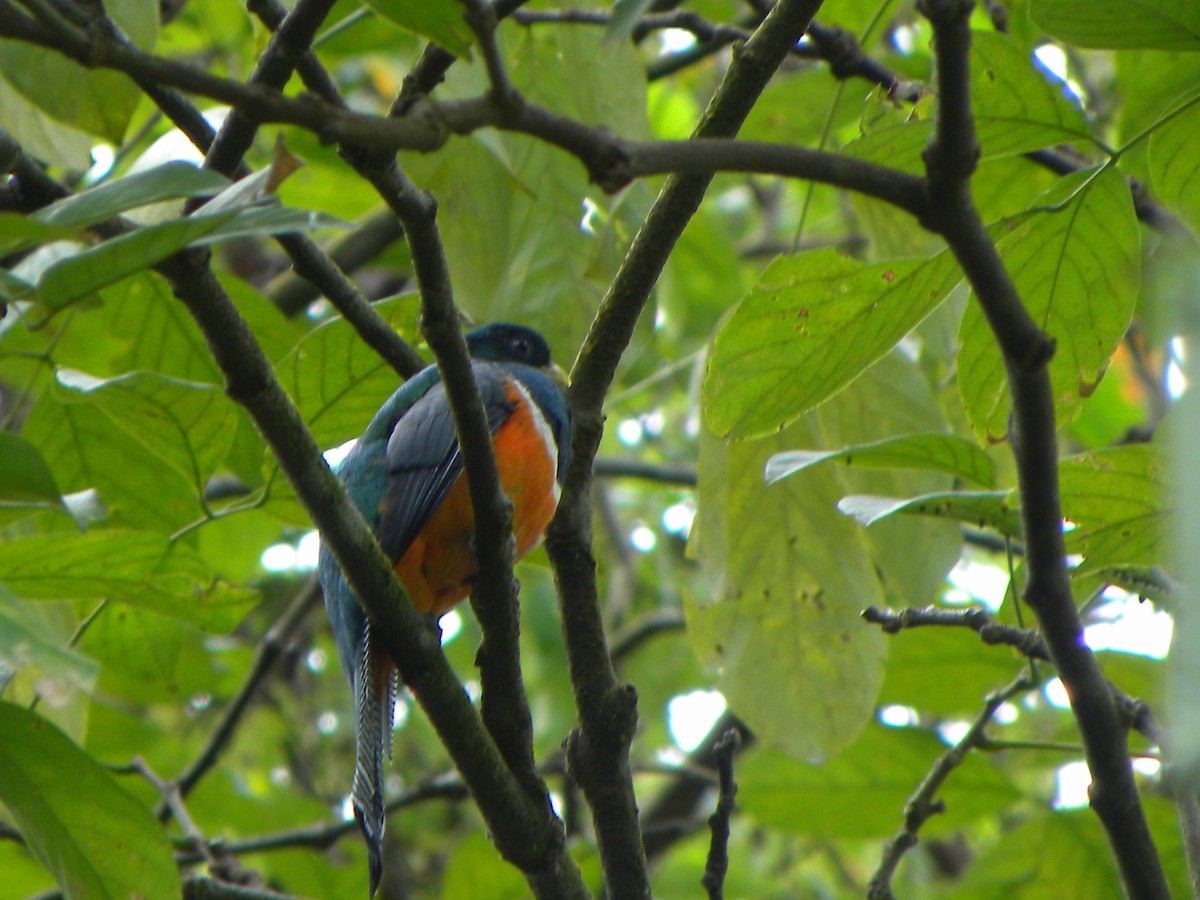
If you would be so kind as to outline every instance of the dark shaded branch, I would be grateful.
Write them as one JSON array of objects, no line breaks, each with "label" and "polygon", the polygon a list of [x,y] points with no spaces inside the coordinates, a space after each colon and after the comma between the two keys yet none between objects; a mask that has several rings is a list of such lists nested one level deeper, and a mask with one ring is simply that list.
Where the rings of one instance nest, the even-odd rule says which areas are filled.
[{"label": "dark shaded branch", "polygon": [[597,476],[606,477],[625,477],[641,479],[684,487],[694,487],[697,482],[697,473],[693,465],[651,463],[629,458],[609,458],[595,459],[594,471]]},{"label": "dark shaded branch", "polygon": [[708,820],[712,835],[704,873],[701,882],[711,900],[722,900],[724,882],[729,863],[728,844],[730,833],[730,821],[735,808],[737,788],[734,778],[734,758],[741,744],[740,735],[736,728],[729,728],[719,739],[713,751],[714,760],[718,774],[719,790],[717,807]]},{"label": "dark shaded branch", "polygon": [[[404,237],[403,227],[388,209],[365,218],[353,231],[332,241],[326,251],[330,260],[341,272],[352,273],[366,265]],[[264,290],[274,304],[288,317],[304,311],[308,305],[322,296],[322,292],[311,280],[303,278],[294,272],[280,274]]]},{"label": "dark shaded branch", "polygon": [[[546,537],[561,600],[563,625],[580,726],[566,741],[569,769],[590,804],[605,873],[623,878],[606,885],[611,895],[625,897],[647,896],[646,855],[640,834],[627,754],[636,725],[636,695],[631,687],[619,684],[609,659],[599,603],[592,546],[590,496],[593,463],[603,427],[602,407],[619,361],[663,265],[706,192],[712,175],[672,176],[659,195],[603,301],[573,370],[572,401],[575,414],[573,457],[561,507]],[[782,0],[738,53],[697,129],[698,138],[734,136],[765,85],[803,33],[819,3],[800,0]]]},{"label": "dark shaded branch", "polygon": [[920,7],[932,22],[941,96],[934,136],[925,154],[930,196],[929,214],[923,223],[946,238],[977,297],[1003,354],[1013,405],[1011,442],[1017,467],[1028,578],[1025,599],[1036,614],[1053,662],[1067,690],[1083,740],[1092,781],[1090,802],[1104,826],[1130,897],[1167,898],[1169,892],[1137,792],[1123,728],[1110,689],[1084,639],[1066,568],[1058,478],[1054,400],[1047,366],[1055,346],[1030,317],[977,213],[970,196],[969,181],[979,154],[969,100],[970,0],[925,0]]},{"label": "dark shaded branch", "polygon": [[935,797],[949,775],[984,738],[984,730],[1001,706],[1013,698],[1037,686],[1027,672],[1023,674],[1004,689],[988,697],[984,707],[961,738],[941,755],[931,768],[905,806],[904,823],[893,839],[885,844],[880,864],[869,883],[868,900],[895,900],[891,888],[891,880],[904,855],[919,842],[918,832],[929,818],[944,811],[944,804]]},{"label": "dark shaded branch", "polygon": [[380,547],[338,480],[332,475],[294,405],[281,388],[267,360],[226,293],[206,266],[206,255],[186,250],[158,267],[201,328],[225,376],[227,393],[250,413],[377,628],[376,632],[399,668],[404,680],[421,704],[472,791],[501,854],[524,872],[537,896],[586,897],[578,869],[564,850],[560,822],[532,800],[512,775],[442,654],[438,637],[411,606]]},{"label": "dark shaded branch", "polygon": [[[208,841],[209,849],[219,849],[230,856],[304,847],[321,850],[326,849],[348,835],[359,834],[359,828],[355,819],[346,819],[264,835],[234,840],[212,839]],[[403,792],[386,803],[387,814],[433,800],[463,801],[471,796],[464,782],[455,775],[438,779]],[[204,860],[204,854],[193,848],[176,852],[176,861],[181,865],[190,865]]]},{"label": "dark shaded branch", "polygon": [[756,740],[745,724],[730,712],[726,712],[716,722],[700,744],[689,754],[670,785],[660,793],[642,817],[646,854],[652,862],[661,859],[673,845],[702,827],[706,820],[702,810],[710,794],[715,770],[714,753],[717,744],[732,728],[738,732],[742,750],[748,749]]},{"label": "dark shaded branch", "polygon": [[1014,647],[1025,656],[1046,661],[1050,661],[1050,653],[1042,637],[1035,631],[997,623],[987,610],[977,607],[962,609],[948,609],[931,606],[919,609],[907,608],[897,612],[872,606],[864,610],[861,615],[865,621],[880,625],[885,633],[895,634],[903,629],[925,626],[962,627],[971,629],[978,633],[985,644],[996,645],[1000,644]]}]

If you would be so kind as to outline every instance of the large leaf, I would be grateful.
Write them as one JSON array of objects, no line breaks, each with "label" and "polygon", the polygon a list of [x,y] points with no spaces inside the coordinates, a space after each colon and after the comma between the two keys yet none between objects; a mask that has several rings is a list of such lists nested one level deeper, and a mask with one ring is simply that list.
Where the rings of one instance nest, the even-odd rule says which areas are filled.
[{"label": "large leaf", "polygon": [[[0,44],[0,74],[31,102],[56,119],[115,144],[121,144],[127,126],[141,96],[139,89],[126,75],[97,67],[90,69],[34,44],[3,40]],[[157,37],[159,13],[157,0],[106,0],[103,9],[138,48],[152,51]]]},{"label": "large leaf", "polygon": [[1195,137],[1200,131],[1200,96],[1193,96],[1186,104],[1174,110],[1168,120],[1151,135],[1149,148],[1150,170],[1156,192],[1161,200],[1182,212],[1194,229],[1200,226],[1200,152]]},{"label": "large leaf", "polygon": [[170,532],[204,515],[195,491],[179,473],[90,402],[64,402],[65,389],[59,387],[38,402],[21,432],[42,454],[65,493],[96,489],[108,510],[112,524]]},{"label": "large leaf", "polygon": [[952,256],[945,252],[929,261],[904,260],[867,266],[828,250],[781,258],[772,263],[716,336],[703,387],[706,423],[719,435],[754,436],[776,431],[844,388],[932,312],[961,277]]},{"label": "large leaf", "polygon": [[231,446],[235,432],[236,410],[231,400],[215,385],[188,382],[151,373],[135,373],[110,380],[99,380],[78,372],[60,370],[57,376],[62,385],[102,410],[128,433],[187,479],[198,495],[202,495],[207,481],[223,461]]},{"label": "large leaf", "polygon": [[764,476],[769,484],[823,462],[839,461],[848,467],[925,470],[953,475],[990,487],[995,484],[995,464],[988,455],[970,442],[951,434],[914,434],[833,450],[796,450],[775,454],[767,461]]},{"label": "large leaf", "polygon": [[75,195],[66,197],[36,212],[33,217],[37,221],[52,226],[77,228],[101,222],[127,210],[164,200],[215,194],[229,185],[229,180],[220,174],[185,161],[172,161],[156,167],[109,181]]},{"label": "large leaf", "polygon": [[[737,768],[738,805],[759,823],[820,839],[836,838],[867,839],[892,835],[900,825],[905,804],[918,785],[921,775],[948,749],[935,735],[913,729],[891,729],[875,724],[867,728],[854,744],[822,766],[813,766],[768,749],[757,751]],[[1021,796],[1018,790],[989,759],[977,753],[968,755],[936,795],[946,806],[945,813],[929,819],[927,827],[932,835],[956,830],[976,819],[1001,812]]]},{"label": "large leaf", "polygon": [[1192,0],[1141,0],[1135,3],[1096,4],[1085,0],[1030,0],[1030,15],[1046,31],[1065,42],[1091,48],[1147,48],[1165,50],[1200,50],[1200,6]]},{"label": "large leaf", "polygon": [[245,589],[233,589],[216,581],[198,553],[159,535],[146,532],[109,530],[84,533],[49,534],[18,538],[0,544],[0,582],[23,600],[114,600],[189,621],[213,630],[230,631],[257,600],[256,592]]},{"label": "large leaf", "polygon": [[0,700],[0,799],[11,813],[27,845],[52,874],[67,897],[82,900],[126,900],[131,897],[164,898],[181,896],[180,878],[166,834],[149,810],[123,788],[89,755],[81,750],[50,722],[21,707]]},{"label": "large leaf", "polygon": [[367,4],[383,16],[405,28],[430,39],[449,52],[457,56],[466,55],[473,40],[473,36],[464,19],[463,4],[454,0],[366,0]]},{"label": "large leaf", "polygon": [[893,704],[914,708],[920,712],[944,719],[968,720],[976,716],[988,693],[1013,680],[1027,661],[1011,648],[985,646],[974,631],[964,628],[929,627],[902,631],[890,637],[887,670],[880,696],[880,705]]},{"label": "large leaf", "polygon": [[[1032,214],[1021,223],[1004,228],[997,244],[1007,270],[1030,315],[1057,341],[1050,371],[1059,425],[1073,418],[1102,376],[1112,354],[1127,329],[1136,303],[1140,264],[1140,236],[1127,182],[1114,168],[1077,173],[1064,179],[1042,199],[1043,211]],[[1006,384],[1003,360],[979,303],[973,300],[964,315],[960,330],[961,350],[958,366],[959,390],[973,429],[980,440],[998,441],[1006,437],[1011,403]]]},{"label": "large leaf", "polygon": [[222,384],[222,377],[199,329],[183,304],[175,300],[165,279],[153,272],[141,272],[102,290],[103,309],[92,313],[76,324],[86,326],[91,316],[104,316],[103,330],[121,340],[120,352],[111,361],[116,372],[144,370],[193,382]]},{"label": "large leaf", "polygon": [[1107,567],[1160,564],[1164,558],[1164,543],[1170,527],[1170,512],[1164,503],[1167,492],[1164,465],[1154,447],[1147,445],[1130,445],[1064,459],[1060,462],[1059,471],[1063,515],[1076,526],[1068,535],[1069,550],[1083,554],[1084,560],[1072,573],[1081,576]]},{"label": "large leaf", "polygon": [[708,596],[691,595],[686,606],[689,635],[700,659],[720,671],[719,683],[732,708],[759,736],[800,758],[816,762],[837,752],[857,736],[871,716],[881,679],[885,644],[877,630],[865,627],[857,617],[862,607],[879,602],[883,594],[861,534],[833,508],[841,492],[834,479],[811,480],[802,486],[796,478],[769,488],[760,477],[766,459],[782,446],[815,440],[814,428],[802,421],[775,438],[727,443],[706,432],[702,435],[699,471],[699,514],[688,550],[707,573]]},{"label": "large leaf", "polygon": [[[339,317],[321,325],[304,338],[278,365],[277,374],[282,385],[289,393],[319,444],[327,449],[359,435],[379,406],[401,383],[399,376],[370,348],[360,339],[352,326]],[[394,327],[410,338],[418,336],[415,324],[419,301],[415,295],[406,295],[376,304],[376,310]]]},{"label": "large leaf", "polygon": [[91,163],[90,151],[95,141],[91,136],[54,119],[28,100],[4,80],[0,78],[0,118],[6,130],[26,153],[49,164],[73,170],[85,170]]}]

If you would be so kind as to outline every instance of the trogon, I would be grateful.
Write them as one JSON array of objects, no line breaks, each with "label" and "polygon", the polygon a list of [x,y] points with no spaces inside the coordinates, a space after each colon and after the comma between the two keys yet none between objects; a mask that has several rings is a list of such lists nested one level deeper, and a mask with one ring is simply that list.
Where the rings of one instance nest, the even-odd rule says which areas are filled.
[{"label": "trogon", "polygon": [[[475,576],[473,510],[452,414],[439,369],[433,364],[406,381],[378,410],[350,452],[333,470],[372,528],[418,612],[439,617],[470,594]],[[553,515],[569,461],[570,419],[564,372],[552,363],[546,340],[531,328],[496,322],[467,332],[466,340],[491,435],[502,488],[513,503],[513,535],[518,559],[535,545]],[[371,626],[332,554],[322,545],[318,568],[327,613],[343,666],[351,682],[356,708],[356,762],[351,795],[356,817],[367,839],[372,896],[382,875],[381,842],[384,825],[383,758],[390,758],[393,714],[397,688],[397,668],[372,635]]]}]

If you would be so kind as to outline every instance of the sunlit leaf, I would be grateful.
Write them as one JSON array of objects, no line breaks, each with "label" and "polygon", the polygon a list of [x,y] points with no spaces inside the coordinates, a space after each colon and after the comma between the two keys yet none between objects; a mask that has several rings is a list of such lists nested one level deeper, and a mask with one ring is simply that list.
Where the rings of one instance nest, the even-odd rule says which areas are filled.
[{"label": "sunlit leaf", "polygon": [[951,434],[920,434],[904,436],[832,451],[786,451],[772,456],[767,463],[764,476],[769,484],[823,462],[837,460],[850,467],[912,469],[940,472],[972,480],[990,488],[995,482],[995,466],[991,459],[973,443]]},{"label": "sunlit leaf", "polygon": [[463,5],[455,0],[366,0],[367,4],[386,18],[405,28],[430,39],[449,52],[457,56],[466,55],[473,40],[473,36],[464,19]]},{"label": "sunlit leaf", "polygon": [[224,459],[233,441],[236,417],[234,405],[218,386],[193,383],[149,373],[136,373],[109,380],[94,379],[81,373],[59,370],[58,380],[66,388],[87,398],[132,436],[189,480],[198,494],[202,494],[207,481]]},{"label": "sunlit leaf", "polygon": [[1020,534],[1020,519],[1012,504],[1013,494],[1007,491],[983,492],[958,492],[950,491],[909,498],[897,498],[862,495],[846,496],[838,502],[838,509],[864,526],[869,526],[887,517],[900,513],[946,518],[982,527],[989,527],[1009,536]]},{"label": "sunlit leaf", "polygon": [[[916,788],[920,778],[948,748],[934,734],[907,728],[887,728],[873,723],[850,747],[819,768],[765,748],[738,765],[738,805],[758,823],[822,839],[837,838],[865,839],[889,836],[898,829],[906,802]],[[987,757],[970,753],[936,797],[946,805],[944,814],[930,818],[927,825],[931,834],[952,832],[979,818],[1001,812],[1021,796],[1019,791]]]},{"label": "sunlit leaf", "polygon": [[[818,761],[835,753],[857,736],[872,714],[881,677],[885,644],[877,630],[863,627],[858,614],[863,607],[881,601],[882,593],[861,534],[834,510],[838,489],[832,479],[805,485],[796,478],[768,488],[760,476],[766,459],[781,446],[814,440],[812,427],[802,421],[775,438],[727,443],[707,433],[702,437],[699,476],[699,514],[688,550],[707,571],[714,592],[709,596],[690,596],[686,606],[689,636],[700,660],[719,670],[719,685],[733,709],[759,736],[803,760]],[[777,714],[782,705],[790,711],[786,717]]]},{"label": "sunlit leaf", "polygon": [[904,260],[867,266],[829,250],[776,259],[715,337],[703,388],[706,422],[719,435],[754,436],[776,431],[841,390],[890,349],[937,306],[961,277],[952,257],[945,252],[926,262]]},{"label": "sunlit leaf", "polygon": [[[61,55],[30,43],[7,40],[0,43],[0,71],[5,79],[27,99],[52,117],[73,127],[116,144],[120,143],[141,95],[137,86],[125,74],[101,68],[87,68]],[[157,37],[159,16],[157,0],[106,0],[104,10],[135,45],[144,50],[152,50]]]},{"label": "sunlit leaf", "polygon": [[[1140,238],[1128,184],[1114,168],[1068,175],[1042,199],[1043,212],[1033,213],[1023,221],[1004,226],[997,233],[997,247],[1017,291],[1030,315],[1057,343],[1049,368],[1059,424],[1074,417],[1101,377],[1116,346],[1126,332],[1136,303],[1140,264]],[[1006,436],[1011,405],[1001,353],[977,299],[971,300],[959,329],[962,346],[958,366],[959,392],[979,440],[999,441]]]}]

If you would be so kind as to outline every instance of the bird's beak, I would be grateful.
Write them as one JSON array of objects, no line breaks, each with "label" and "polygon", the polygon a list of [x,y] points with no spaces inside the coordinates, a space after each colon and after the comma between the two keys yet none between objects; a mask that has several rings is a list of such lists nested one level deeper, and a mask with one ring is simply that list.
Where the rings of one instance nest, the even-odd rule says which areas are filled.
[{"label": "bird's beak", "polygon": [[565,390],[570,386],[569,378],[566,372],[560,366],[555,363],[551,363],[545,370],[550,377]]}]

